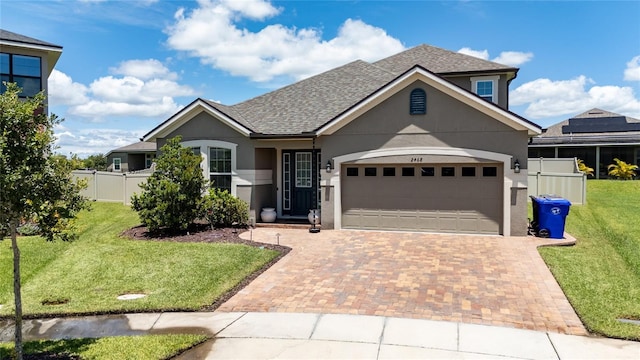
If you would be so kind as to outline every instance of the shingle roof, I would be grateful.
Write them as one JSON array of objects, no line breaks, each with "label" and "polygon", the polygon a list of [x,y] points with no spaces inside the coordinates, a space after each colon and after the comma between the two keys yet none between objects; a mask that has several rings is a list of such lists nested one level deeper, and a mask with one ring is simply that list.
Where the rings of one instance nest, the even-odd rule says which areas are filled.
[{"label": "shingle roof", "polygon": [[41,46],[52,47],[62,49],[62,46],[57,45],[26,36],[2,29],[0,29],[0,40],[2,40],[20,43],[32,45],[37,45]]},{"label": "shingle roof", "polygon": [[277,135],[298,134],[314,131],[354,105],[401,74],[418,65],[437,73],[453,73],[499,71],[517,71],[517,69],[485,60],[427,45],[421,45],[371,64],[358,60],[263,95],[232,106],[222,106],[218,104],[211,104],[256,133]]},{"label": "shingle roof", "polygon": [[126,153],[147,152],[152,152],[156,150],[157,144],[152,142],[139,141],[113,150],[108,153],[107,156],[112,153]]},{"label": "shingle roof", "polygon": [[[361,60],[352,62],[265,94],[231,106],[200,99],[258,136],[305,136],[319,129],[401,75],[418,66],[430,71],[438,76],[446,74],[469,73],[514,73],[519,69],[427,45],[420,45],[371,64]],[[145,139],[160,128],[166,126],[171,118],[145,135]]]},{"label": "shingle roof", "polygon": [[[601,143],[635,143],[640,142],[640,120],[638,119],[595,108],[560,122],[551,126],[542,134],[532,139],[532,145],[570,144]],[[594,131],[572,132],[571,121],[579,118],[581,124],[587,129],[592,128],[598,130]],[[608,127],[610,127],[610,130],[604,131],[599,131]]]},{"label": "shingle roof", "polygon": [[297,134],[313,131],[393,79],[394,75],[390,73],[363,61],[356,61],[263,95],[230,107],[241,115],[242,119],[246,119],[255,132],[265,134]]},{"label": "shingle roof", "polygon": [[423,44],[386,58],[373,63],[373,65],[380,67],[395,74],[400,74],[415,65],[419,65],[436,74],[465,73],[470,72],[501,71],[517,71],[518,69],[508,66],[467,55],[436,47]]}]

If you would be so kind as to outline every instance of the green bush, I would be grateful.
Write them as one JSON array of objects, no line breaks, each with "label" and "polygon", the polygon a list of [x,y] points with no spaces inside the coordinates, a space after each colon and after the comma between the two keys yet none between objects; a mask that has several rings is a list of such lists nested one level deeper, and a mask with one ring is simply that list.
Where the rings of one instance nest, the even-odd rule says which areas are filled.
[{"label": "green bush", "polygon": [[181,136],[169,140],[161,149],[161,153],[156,162],[156,170],[146,181],[140,185],[143,191],[140,195],[135,194],[132,198],[132,208],[137,211],[141,220],[152,232],[162,229],[173,230],[185,230],[200,215],[206,181],[200,167],[201,157],[194,154],[190,148],[183,147],[180,143]]},{"label": "green bush", "polygon": [[229,227],[246,227],[249,221],[248,212],[248,207],[247,203],[232,195],[226,190],[222,190],[213,188],[205,198],[203,207],[204,211],[203,217],[210,224],[212,228]]}]

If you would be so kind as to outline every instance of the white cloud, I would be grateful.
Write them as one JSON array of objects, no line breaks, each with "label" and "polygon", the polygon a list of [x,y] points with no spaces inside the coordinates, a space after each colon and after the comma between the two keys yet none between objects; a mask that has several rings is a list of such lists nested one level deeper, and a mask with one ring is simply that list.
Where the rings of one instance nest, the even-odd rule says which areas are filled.
[{"label": "white cloud", "polygon": [[478,58],[485,60],[489,60],[489,54],[488,50],[474,50],[470,48],[466,47],[459,49],[457,53],[460,53]]},{"label": "white cloud", "polygon": [[117,68],[110,68],[111,72],[118,75],[130,76],[145,80],[156,78],[171,80],[178,80],[178,75],[174,72],[172,72],[157,59],[149,59],[145,60],[130,60],[121,62]]},{"label": "white cloud", "polygon": [[139,141],[139,139],[147,131],[141,130],[134,130],[130,131],[118,129],[90,129],[74,130],[67,128],[62,125],[58,125],[54,130],[57,138],[56,144],[59,148],[55,152],[67,155],[70,153],[76,154],[81,157],[85,157],[89,155],[100,153],[106,154],[108,151]]},{"label": "white cloud", "polygon": [[376,60],[398,52],[404,49],[400,41],[388,35],[384,30],[367,24],[359,20],[346,19],[335,38],[322,41],[321,30],[310,28],[291,28],[278,24],[268,25],[256,32],[238,27],[236,23],[245,18],[260,20],[276,15],[280,12],[267,1],[255,0],[250,2],[201,0],[198,8],[188,12],[183,9],[178,10],[175,15],[175,23],[165,30],[169,37],[167,43],[171,48],[186,52],[192,56],[200,58],[201,62],[234,75],[247,77],[256,82],[264,82],[283,76],[298,80],[335,67],[356,59],[361,59],[367,61]]},{"label": "white cloud", "polygon": [[580,113],[595,107],[633,117],[640,118],[640,101],[631,87],[608,86],[596,86],[593,80],[582,75],[574,79],[554,81],[547,79],[538,79],[524,84],[510,92],[510,105],[515,106],[528,104],[525,111],[527,117],[534,119]]},{"label": "white cloud", "polygon": [[[491,61],[502,64],[515,67],[519,66],[529,61],[534,57],[533,53],[529,52],[505,51],[501,52],[499,56],[491,60]],[[490,58],[488,50],[474,50],[467,47],[463,47],[457,52],[467,55],[476,57],[485,60],[489,60]]]},{"label": "white cloud", "polygon": [[57,70],[53,71],[49,79],[50,105],[55,106],[62,105],[69,106],[67,113],[73,115],[88,118],[95,122],[100,122],[111,116],[166,117],[178,111],[183,107],[175,102],[174,97],[193,96],[197,93],[190,87],[180,84],[176,81],[178,77],[176,73],[172,72],[159,61],[154,59],[123,61],[118,67],[110,69],[113,73],[124,76],[118,77],[109,75],[96,79],[88,86],[75,82],[67,75]]},{"label": "white cloud", "polygon": [[639,56],[635,56],[632,60],[627,63],[627,67],[624,71],[624,80],[629,81],[640,81],[640,54]]},{"label": "white cloud", "polygon": [[88,101],[87,93],[89,89],[84,85],[79,83],[73,82],[72,78],[64,73],[55,69],[54,68],[48,79],[48,101],[51,106],[64,105],[76,105],[84,103]]},{"label": "white cloud", "polygon": [[499,56],[493,59],[492,61],[502,64],[510,66],[518,66],[525,63],[529,61],[533,58],[533,53],[529,52],[523,53],[525,52],[508,51],[504,51],[506,52],[501,52]]}]

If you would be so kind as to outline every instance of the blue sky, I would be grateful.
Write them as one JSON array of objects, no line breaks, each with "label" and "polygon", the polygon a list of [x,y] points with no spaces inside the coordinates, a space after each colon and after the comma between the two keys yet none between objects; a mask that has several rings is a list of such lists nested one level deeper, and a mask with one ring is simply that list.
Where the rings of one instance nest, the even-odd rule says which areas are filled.
[{"label": "blue sky", "polygon": [[155,126],[198,97],[231,105],[356,59],[373,61],[423,43],[519,67],[520,71],[510,87],[511,110],[544,127],[595,107],[640,118],[640,1],[304,1],[216,0],[184,1],[145,0],[45,0],[25,1],[3,0],[0,4],[0,28],[64,46],[63,53],[50,79],[50,111],[66,120],[56,129],[60,153],[86,155],[108,151],[135,141]]}]

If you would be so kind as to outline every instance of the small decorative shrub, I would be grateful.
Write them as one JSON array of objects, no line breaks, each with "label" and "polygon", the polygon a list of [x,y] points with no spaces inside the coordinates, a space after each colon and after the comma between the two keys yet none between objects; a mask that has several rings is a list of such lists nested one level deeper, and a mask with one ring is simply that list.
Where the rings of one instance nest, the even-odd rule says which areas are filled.
[{"label": "small decorative shrub", "polygon": [[587,166],[582,159],[577,159],[577,162],[579,171],[580,171],[589,176],[593,176],[594,169],[590,167]]},{"label": "small decorative shrub", "polygon": [[222,190],[213,188],[209,190],[209,194],[205,197],[203,207],[204,211],[203,218],[209,223],[212,228],[231,227],[246,227],[249,221],[248,212],[248,207],[247,203],[232,195],[226,190]]},{"label": "small decorative shrub", "polygon": [[611,164],[606,168],[609,170],[608,174],[618,179],[625,180],[629,180],[633,179],[633,177],[637,175],[636,171],[639,167],[636,165],[629,164],[617,158],[614,159],[615,164]]}]

